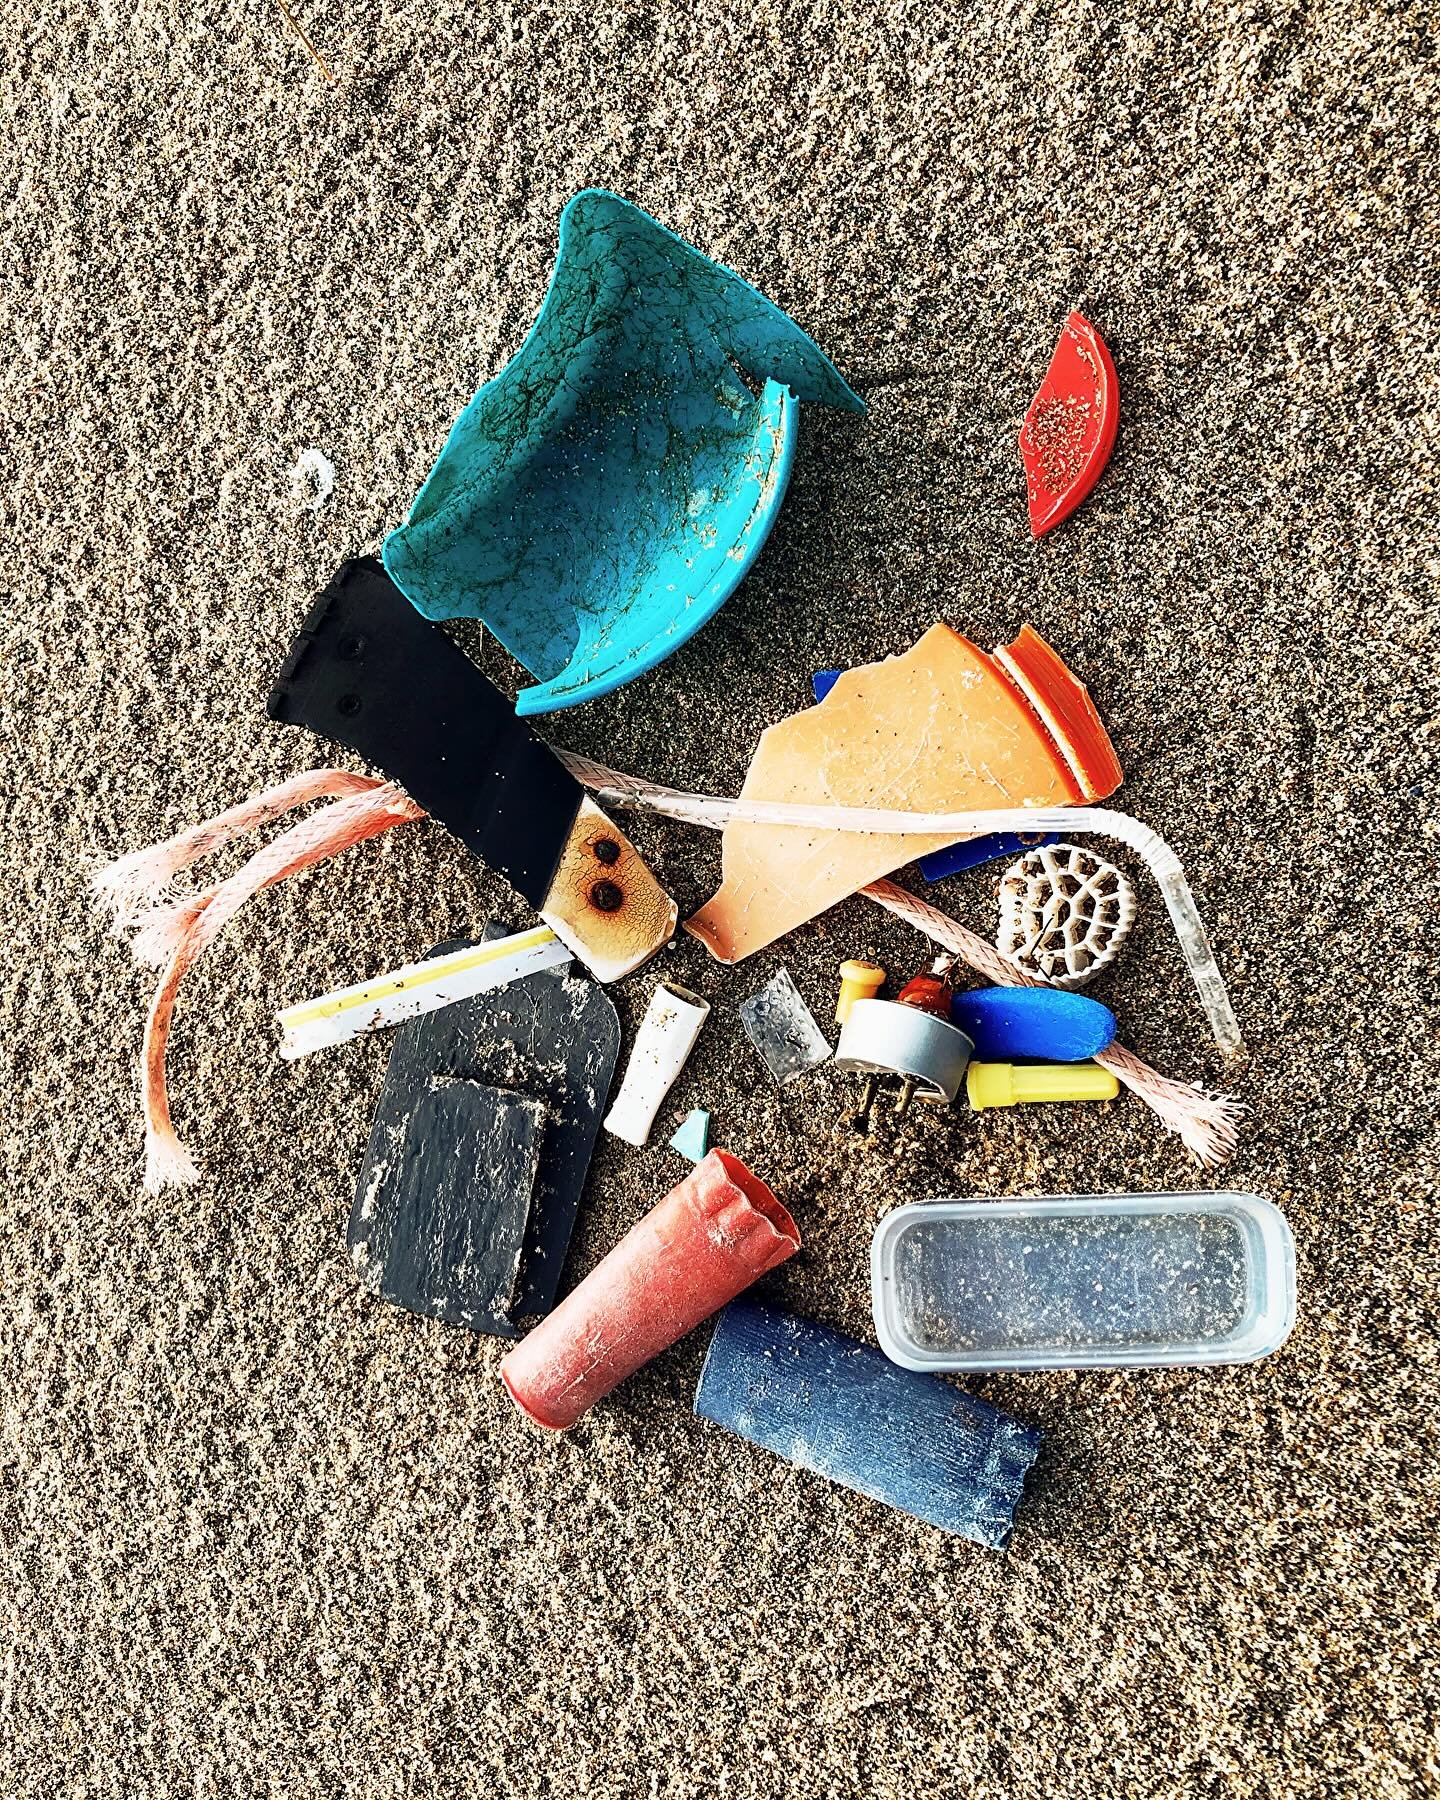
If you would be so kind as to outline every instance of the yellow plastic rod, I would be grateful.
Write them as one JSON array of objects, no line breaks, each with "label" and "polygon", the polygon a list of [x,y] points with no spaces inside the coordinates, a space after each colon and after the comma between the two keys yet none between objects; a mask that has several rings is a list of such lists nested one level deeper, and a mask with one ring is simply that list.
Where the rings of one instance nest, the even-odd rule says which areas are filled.
[{"label": "yellow plastic rod", "polygon": [[1120,1091],[1115,1074],[1093,1062],[1031,1065],[971,1062],[967,1070],[967,1094],[974,1110],[1037,1102],[1092,1101],[1113,1099]]}]

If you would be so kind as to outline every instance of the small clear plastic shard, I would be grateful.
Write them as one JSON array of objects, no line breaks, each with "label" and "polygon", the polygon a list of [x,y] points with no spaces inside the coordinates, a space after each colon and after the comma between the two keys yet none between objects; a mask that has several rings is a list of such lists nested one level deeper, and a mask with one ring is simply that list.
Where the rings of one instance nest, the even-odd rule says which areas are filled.
[{"label": "small clear plastic shard", "polygon": [[777,1084],[782,1085],[830,1058],[831,1047],[799,993],[787,969],[780,968],[765,987],[745,1001],[739,1009],[745,1030]]}]

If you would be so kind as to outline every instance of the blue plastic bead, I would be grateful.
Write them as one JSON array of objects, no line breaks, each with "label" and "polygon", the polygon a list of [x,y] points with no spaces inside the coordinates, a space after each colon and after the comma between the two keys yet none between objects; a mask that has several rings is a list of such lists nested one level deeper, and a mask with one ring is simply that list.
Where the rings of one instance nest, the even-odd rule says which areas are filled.
[{"label": "blue plastic bead", "polygon": [[558,257],[541,311],[519,352],[461,413],[405,524],[383,544],[383,565],[420,612],[432,619],[479,616],[539,683],[517,696],[518,714],[545,713],[603,695],[653,667],[707,622],[738,584],[759,552],[784,495],[794,450],[800,399],[863,412],[863,404],[812,341],[757,290],[612,193],[588,189],[571,200],[561,216]]},{"label": "blue plastic bead", "polygon": [[721,1313],[706,1359],[694,1403],[696,1414],[833,1481],[989,1548],[1005,1548],[1026,1474],[1038,1454],[1039,1433],[934,1376],[903,1369],[871,1347],[746,1296]]},{"label": "blue plastic bead", "polygon": [[1092,1058],[1109,1046],[1118,1031],[1114,1014],[1101,1003],[1079,994],[1053,988],[1007,987],[958,992],[951,1001],[951,1021],[975,1042],[975,1060],[986,1062],[1030,1059],[1051,1062],[1080,1062]]}]

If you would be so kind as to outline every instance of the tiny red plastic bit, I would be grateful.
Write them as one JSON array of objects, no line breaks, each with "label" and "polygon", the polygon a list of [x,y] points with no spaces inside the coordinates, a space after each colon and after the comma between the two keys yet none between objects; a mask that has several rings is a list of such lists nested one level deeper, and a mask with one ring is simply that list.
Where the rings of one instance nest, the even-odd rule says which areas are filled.
[{"label": "tiny red plastic bit", "polygon": [[1106,465],[1115,441],[1119,412],[1119,387],[1113,360],[1099,333],[1080,313],[1069,314],[1045,378],[1026,413],[1018,439],[1027,478],[1029,515],[1032,535],[1038,537],[1066,519],[1090,493]]}]

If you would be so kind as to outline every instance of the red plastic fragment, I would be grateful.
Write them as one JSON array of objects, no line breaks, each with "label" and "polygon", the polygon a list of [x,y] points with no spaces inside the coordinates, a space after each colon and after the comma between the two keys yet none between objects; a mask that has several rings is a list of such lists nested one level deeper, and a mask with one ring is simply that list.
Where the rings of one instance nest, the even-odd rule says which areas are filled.
[{"label": "red plastic fragment", "polygon": [[1081,315],[1072,311],[1064,326],[1045,378],[1026,413],[1018,439],[1026,473],[1031,534],[1038,538],[1068,517],[1090,493],[1107,463],[1115,441],[1119,414],[1119,382],[1110,352],[1096,329]]},{"label": "red plastic fragment", "polygon": [[708,1154],[500,1364],[500,1376],[517,1405],[535,1422],[554,1431],[568,1427],[629,1375],[718,1310],[767,1271],[794,1254],[801,1242],[792,1218],[767,1186],[738,1158],[717,1148]]},{"label": "red plastic fragment", "polygon": [[1086,689],[1039,633],[1026,623],[1014,643],[996,649],[994,658],[1041,720],[1063,754],[1084,801],[1094,801],[1108,797],[1122,784],[1122,770],[1106,729]]}]

